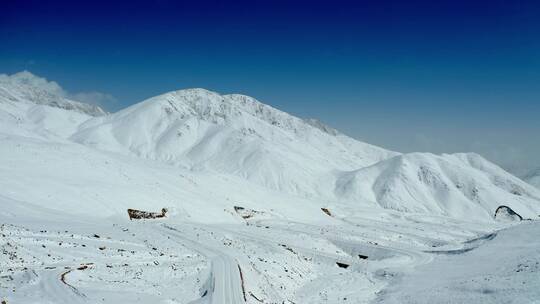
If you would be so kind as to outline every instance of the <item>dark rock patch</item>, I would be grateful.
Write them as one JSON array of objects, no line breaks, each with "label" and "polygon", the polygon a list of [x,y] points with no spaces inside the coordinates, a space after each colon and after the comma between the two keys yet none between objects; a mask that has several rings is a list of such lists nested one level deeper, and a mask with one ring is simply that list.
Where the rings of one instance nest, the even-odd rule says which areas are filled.
[{"label": "dark rock patch", "polygon": [[495,212],[494,217],[496,220],[512,222],[513,221],[521,221],[523,220],[522,216],[517,213],[509,207],[507,206],[502,205],[497,208]]}]

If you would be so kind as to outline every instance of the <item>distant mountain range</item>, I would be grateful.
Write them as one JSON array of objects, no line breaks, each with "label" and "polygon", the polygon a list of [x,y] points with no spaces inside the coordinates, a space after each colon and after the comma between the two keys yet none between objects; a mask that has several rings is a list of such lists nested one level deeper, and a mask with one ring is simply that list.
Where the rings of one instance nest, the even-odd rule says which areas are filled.
[{"label": "distant mountain range", "polygon": [[522,176],[523,180],[539,188],[540,188],[540,168],[535,168],[537,169],[532,170],[526,174]]},{"label": "distant mountain range", "polygon": [[[70,100],[55,91],[31,85],[43,79],[27,73],[0,77],[0,117],[3,135],[37,137],[49,144],[58,142],[87,148],[83,154],[75,154],[70,157],[79,158],[98,151],[142,159],[212,176],[217,175],[245,182],[244,186],[233,191],[244,192],[254,184],[268,191],[308,200],[314,200],[346,209],[359,207],[379,208],[460,218],[490,220],[497,206],[506,205],[525,217],[536,216],[540,211],[540,191],[475,153],[463,154],[398,153],[355,140],[315,120],[300,119],[244,95],[223,95],[202,89],[190,89],[171,92],[152,98],[109,115],[99,107]],[[212,191],[214,184],[196,186],[198,192]],[[537,185],[538,174],[527,180]]]}]

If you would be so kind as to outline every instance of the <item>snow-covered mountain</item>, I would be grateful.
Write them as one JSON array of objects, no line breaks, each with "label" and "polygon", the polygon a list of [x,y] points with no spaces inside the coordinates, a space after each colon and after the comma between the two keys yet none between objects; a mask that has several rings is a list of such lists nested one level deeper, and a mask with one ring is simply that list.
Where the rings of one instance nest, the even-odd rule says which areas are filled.
[{"label": "snow-covered mountain", "polygon": [[105,115],[105,111],[96,105],[92,105],[71,100],[65,97],[66,93],[63,90],[56,82],[47,80],[36,76],[26,71],[10,75],[0,74],[0,102],[5,103],[28,103],[40,105],[44,105],[56,108],[71,110],[93,116]]},{"label": "snow-covered mountain", "polygon": [[[527,302],[538,297],[538,221],[531,221],[500,233],[496,231],[514,224],[492,219],[497,207],[503,204],[526,219],[537,219],[540,212],[540,190],[515,177],[476,154],[398,153],[357,141],[317,121],[297,118],[243,95],[223,95],[200,89],[181,90],[160,95],[107,116],[101,109],[70,100],[60,86],[25,72],[21,74],[0,77],[0,299],[12,303],[239,303],[431,303],[457,298],[458,303],[481,301],[488,303]],[[167,208],[167,217],[157,220],[129,220],[127,208],[156,212]],[[506,292],[492,292],[492,285]]]},{"label": "snow-covered mountain", "polygon": [[169,93],[155,97],[111,115],[90,120],[80,126],[80,131],[72,136],[72,140],[103,150],[130,153],[143,157],[201,170],[208,169],[239,176],[271,189],[306,196],[319,196],[331,192],[334,186],[333,170],[349,170],[367,166],[397,154],[356,140],[319,125],[313,126],[313,121],[307,122],[242,95],[222,95],[202,89],[188,89]]},{"label": "snow-covered mountain", "polygon": [[507,205],[531,217],[535,216],[540,196],[537,190],[478,155],[473,153],[465,154],[445,154],[440,156],[427,153],[412,153],[398,156],[378,163],[372,166],[343,174],[338,181],[337,188],[340,194],[353,198],[362,197],[368,197],[370,201],[374,201],[385,208],[405,211],[454,216],[460,218],[487,218],[493,215],[493,210],[502,205]]},{"label": "snow-covered mountain", "polygon": [[24,126],[40,134],[47,132],[98,150],[130,155],[196,171],[223,174],[237,177],[267,189],[307,199],[316,198],[334,206],[351,205],[386,208],[403,211],[464,218],[490,220],[498,205],[507,205],[526,217],[534,217],[540,211],[540,191],[475,154],[437,155],[426,153],[400,154],[355,140],[314,120],[303,120],[271,107],[245,95],[222,95],[202,89],[179,90],[154,97],[110,115],[104,115],[101,109],[68,100],[58,95],[61,90],[55,83],[47,83],[53,88],[46,90],[31,84],[37,82],[31,74],[17,74],[3,80],[0,87],[3,115],[16,122],[24,118],[31,123]]},{"label": "snow-covered mountain", "polygon": [[316,197],[333,202],[347,201],[369,206],[379,206],[396,210],[462,217],[489,219],[499,205],[506,204],[529,216],[535,215],[540,205],[540,192],[476,154],[443,155],[439,156],[427,153],[400,154],[357,141],[319,123],[300,119],[261,103],[251,97],[240,95],[222,95],[202,89],[191,89],[172,92],[152,98],[109,116],[92,119],[82,124],[71,140],[103,150],[126,153],[200,170],[211,170],[226,174],[233,174],[270,189],[308,198]]}]

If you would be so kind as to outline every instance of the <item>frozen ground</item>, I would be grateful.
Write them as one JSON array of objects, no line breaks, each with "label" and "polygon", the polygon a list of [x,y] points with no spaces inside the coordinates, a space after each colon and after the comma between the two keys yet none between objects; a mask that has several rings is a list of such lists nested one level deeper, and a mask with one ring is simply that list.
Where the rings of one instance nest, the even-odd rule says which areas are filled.
[{"label": "frozen ground", "polygon": [[[0,299],[10,303],[477,303],[534,303],[538,300],[540,247],[539,238],[540,191],[474,154],[436,155],[423,153],[401,154],[358,142],[316,122],[300,120],[242,95],[223,96],[203,90],[178,91],[160,96],[106,117],[100,109],[75,103],[26,84],[27,74],[12,78],[0,76]],[[507,205],[527,219],[521,224],[496,221],[492,218],[498,205]],[[150,211],[169,210],[165,219],[129,221],[127,208]]]},{"label": "frozen ground", "polygon": [[[309,303],[471,303],[532,303],[539,298],[540,266],[539,222],[528,222],[498,231],[496,225],[481,225],[439,218],[424,217],[420,222],[413,216],[403,216],[393,212],[368,213],[348,218],[332,218],[322,223],[302,223],[285,219],[248,220],[246,224],[203,224],[174,219],[151,221],[130,221],[125,218],[111,217],[106,219],[63,217],[57,213],[41,211],[34,213],[21,211],[26,216],[12,216],[2,212],[1,276],[0,290],[9,303]],[[2,206],[13,206],[16,202],[8,202],[3,197]],[[347,269],[337,267],[336,261],[350,265]]]},{"label": "frozen ground", "polygon": [[419,266],[413,272],[403,275],[394,282],[383,293],[377,302],[382,303],[540,303],[540,240],[538,236],[540,232],[540,222],[528,222],[513,227],[492,233],[466,244],[465,250],[434,250],[436,257],[434,261],[428,264]]}]

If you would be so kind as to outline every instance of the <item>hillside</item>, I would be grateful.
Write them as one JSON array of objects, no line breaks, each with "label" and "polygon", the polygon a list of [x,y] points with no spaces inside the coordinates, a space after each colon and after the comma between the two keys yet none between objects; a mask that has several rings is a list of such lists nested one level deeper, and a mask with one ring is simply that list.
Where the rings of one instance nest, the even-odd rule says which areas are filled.
[{"label": "hillside", "polygon": [[9,75],[0,74],[0,102],[5,103],[27,103],[39,105],[43,105],[77,112],[93,116],[98,116],[106,114],[101,108],[97,106],[70,100],[64,96],[66,94],[56,82],[50,82],[45,79],[36,76],[26,71],[7,76]]},{"label": "hillside", "polygon": [[[488,256],[497,255],[496,261],[504,262],[505,294],[486,292],[481,295],[486,304],[515,299],[524,303],[538,295],[534,287],[538,271],[535,245],[527,236],[536,234],[540,207],[540,191],[476,154],[398,153],[355,140],[315,120],[302,120],[243,95],[222,95],[202,89],[179,90],[154,97],[113,114],[105,114],[101,109],[69,100],[58,85],[26,73],[26,80],[0,80],[0,189],[0,299],[12,303],[212,303],[216,304],[265,303],[397,303],[402,296],[414,303],[414,293],[428,282],[440,291],[449,285],[458,299],[474,299],[499,269]],[[507,205],[531,222],[526,225],[497,221],[492,216],[499,205]],[[160,213],[163,208],[167,210],[164,218],[143,220],[129,219],[127,209]],[[492,269],[468,290],[449,282],[465,282],[482,269]],[[423,302],[441,302],[436,293],[426,291]],[[442,270],[446,273],[438,279],[433,273]]]},{"label": "hillside", "polygon": [[91,119],[80,126],[79,131],[72,136],[71,140],[102,150],[130,154],[196,170],[206,170],[237,176],[269,189],[309,199],[315,197],[330,202],[382,207],[396,210],[489,220],[498,206],[504,203],[513,206],[528,216],[534,216],[538,211],[540,192],[479,156],[474,154],[446,155],[439,156],[427,153],[400,154],[357,141],[323,125],[300,119],[261,103],[250,97],[239,95],[223,95],[200,89],[191,89],[172,92],[149,99],[112,115]]},{"label": "hillside", "polygon": [[535,186],[538,188],[540,188],[540,168],[536,168],[538,169],[532,170],[523,176],[523,180],[534,186]]}]

